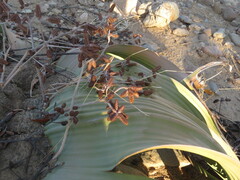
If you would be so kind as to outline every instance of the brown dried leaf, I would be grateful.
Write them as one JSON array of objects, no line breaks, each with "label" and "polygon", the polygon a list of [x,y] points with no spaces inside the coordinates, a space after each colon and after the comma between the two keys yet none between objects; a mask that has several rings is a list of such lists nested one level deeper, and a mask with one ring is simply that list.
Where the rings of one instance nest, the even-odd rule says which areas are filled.
[{"label": "brown dried leaf", "polygon": [[27,35],[29,32],[28,28],[21,24],[20,25],[19,23],[17,27],[22,31],[24,35]]},{"label": "brown dried leaf", "polygon": [[46,52],[46,56],[51,59],[53,57],[53,53],[49,48]]},{"label": "brown dried leaf", "polygon": [[2,74],[3,70],[3,67],[0,63],[0,71]]},{"label": "brown dried leaf", "polygon": [[49,21],[51,23],[56,24],[60,24],[61,20],[58,18],[54,17],[50,17],[46,20]]},{"label": "brown dried leaf", "polygon": [[13,14],[11,15],[10,16],[10,21],[12,21],[18,24],[22,23],[21,22],[21,19],[18,14]]},{"label": "brown dried leaf", "polygon": [[3,11],[4,12],[9,12],[10,10],[10,9],[6,4],[4,1],[2,2],[0,2],[0,7]]},{"label": "brown dried leaf", "polygon": [[25,6],[25,4],[23,0],[18,0],[20,5],[20,7],[22,10]]},{"label": "brown dried leaf", "polygon": [[41,19],[42,15],[41,9],[39,4],[37,4],[35,8],[35,14],[38,19]]},{"label": "brown dried leaf", "polygon": [[1,58],[0,59],[0,64],[4,65],[8,65],[11,64],[7,61]]},{"label": "brown dried leaf", "polygon": [[109,13],[113,12],[114,9],[116,5],[113,3],[109,9],[108,12],[111,12]]}]

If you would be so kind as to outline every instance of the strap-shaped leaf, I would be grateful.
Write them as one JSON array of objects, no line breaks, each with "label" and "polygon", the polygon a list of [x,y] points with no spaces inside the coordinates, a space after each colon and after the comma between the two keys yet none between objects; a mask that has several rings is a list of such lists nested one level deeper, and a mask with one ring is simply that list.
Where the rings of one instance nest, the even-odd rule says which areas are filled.
[{"label": "strap-shaped leaf", "polygon": [[[198,99],[184,86],[176,80],[159,73],[150,86],[155,91],[151,97],[141,97],[135,100],[133,105],[119,98],[121,105],[125,105],[126,112],[129,116],[129,125],[125,126],[119,121],[110,124],[106,132],[107,117],[106,104],[99,101],[95,93],[88,88],[82,86],[77,95],[75,100],[80,112],[78,116],[79,123],[71,127],[65,147],[58,161],[63,161],[66,163],[61,167],[56,169],[46,177],[47,180],[64,179],[68,179],[72,180],[77,179],[102,179],[106,180],[119,179],[125,179],[129,180],[136,179],[147,179],[147,178],[107,172],[120,162],[130,156],[137,153],[152,149],[169,148],[182,150],[198,154],[213,160],[221,165],[228,175],[229,179],[240,179],[239,169],[240,165],[239,161],[229,145],[221,138],[221,135],[208,112]],[[55,104],[60,105],[66,103],[70,107],[73,92],[75,88],[74,85],[61,90],[50,103],[49,112],[53,112]],[[58,144],[62,137],[66,127],[53,123],[46,126],[46,132],[50,139],[53,145]],[[136,72],[143,72],[148,76],[152,72],[144,66],[138,65],[125,74],[136,78]],[[148,67],[148,63],[152,64],[149,54],[144,56],[144,65]],[[63,121],[68,120],[66,116],[61,116],[56,121]],[[124,58],[128,56],[125,53]],[[137,60],[138,56],[134,58]],[[118,54],[115,52],[119,56],[123,56]]]}]

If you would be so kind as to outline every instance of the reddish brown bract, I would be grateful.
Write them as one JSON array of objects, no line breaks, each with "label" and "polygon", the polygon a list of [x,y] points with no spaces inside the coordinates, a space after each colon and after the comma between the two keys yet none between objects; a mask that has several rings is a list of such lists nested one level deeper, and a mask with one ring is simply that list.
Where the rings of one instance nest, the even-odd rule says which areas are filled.
[{"label": "reddish brown bract", "polygon": [[118,100],[115,100],[114,104],[111,100],[109,103],[110,103],[108,106],[108,107],[110,110],[108,113],[109,117],[108,115],[108,120],[112,122],[116,121],[118,118],[123,124],[128,125],[128,115],[127,115],[123,112],[125,108],[125,106],[124,105],[120,107],[119,108]]}]

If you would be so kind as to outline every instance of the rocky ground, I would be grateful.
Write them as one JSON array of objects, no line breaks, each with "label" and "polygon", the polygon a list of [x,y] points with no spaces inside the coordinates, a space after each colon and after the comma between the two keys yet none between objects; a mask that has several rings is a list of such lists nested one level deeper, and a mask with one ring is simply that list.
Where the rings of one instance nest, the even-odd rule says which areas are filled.
[{"label": "rocky ground", "polygon": [[[206,71],[203,75],[206,91],[200,89],[202,97],[209,107],[220,117],[219,121],[226,130],[225,134],[235,151],[239,153],[240,123],[240,95],[239,91],[240,83],[240,2],[236,0],[175,0],[180,11],[180,16],[174,21],[163,27],[162,23],[152,18],[158,6],[163,1],[143,0],[139,1],[141,5],[134,15],[120,16],[113,12],[108,12],[111,2],[96,0],[46,0],[42,1],[36,0],[27,2],[26,0],[24,5],[14,0],[8,0],[9,9],[22,17],[33,16],[36,4],[40,4],[42,15],[40,20],[35,20],[32,24],[34,37],[42,38],[43,34],[50,36],[53,29],[65,32],[69,31],[77,25],[85,22],[97,25],[100,18],[109,15],[118,18],[116,32],[120,35],[112,43],[131,44],[136,44],[150,49],[160,55],[164,56],[179,67],[182,71],[191,72],[201,66],[214,61],[227,61],[232,67],[231,71],[227,67],[213,68]],[[41,117],[41,111],[44,105],[39,84],[37,80],[37,70],[32,60],[28,62],[4,89],[0,90],[0,179],[41,179],[41,173],[44,169],[50,147],[48,140],[44,137],[43,126],[39,123],[30,120]],[[196,172],[191,168],[186,171],[168,170],[160,165],[162,161],[157,152],[147,152],[135,158],[134,162],[140,157],[141,171],[153,178],[160,179],[174,179],[184,173],[183,179],[189,179],[196,178]],[[3,83],[16,65],[14,59],[19,60],[22,55],[21,50],[9,55],[8,60],[11,64],[0,62],[1,71],[1,83]],[[49,74],[46,78],[46,89],[56,82],[63,82],[69,80],[65,76]],[[15,33],[24,36],[24,30],[20,28],[23,32],[16,30],[16,24],[12,23],[13,19],[6,25]],[[7,52],[8,45],[1,43],[2,52]],[[53,63],[45,56],[42,61],[47,64]],[[134,167],[130,160],[122,165]],[[54,22],[54,18],[60,19],[59,23]],[[205,179],[200,174],[198,179]],[[54,62],[60,56],[55,56]],[[2,60],[5,54],[1,53]],[[115,171],[124,171],[121,168]],[[69,38],[74,42],[74,37]],[[47,18],[52,17],[52,21]]]}]

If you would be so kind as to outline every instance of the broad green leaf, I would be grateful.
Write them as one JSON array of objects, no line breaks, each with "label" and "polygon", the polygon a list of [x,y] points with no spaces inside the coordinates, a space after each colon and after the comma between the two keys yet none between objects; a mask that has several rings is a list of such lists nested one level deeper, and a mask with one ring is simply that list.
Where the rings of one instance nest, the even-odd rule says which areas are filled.
[{"label": "broad green leaf", "polygon": [[[135,105],[143,112],[141,112],[133,106],[123,101],[127,107],[127,112],[130,116],[129,121],[129,125],[125,126],[118,122],[111,123],[107,133],[104,129],[104,120],[106,116],[105,104],[104,106],[101,101],[90,105],[89,102],[93,102],[98,98],[92,93],[88,98],[86,105],[81,105],[82,100],[86,98],[86,92],[80,91],[78,97],[78,102],[81,107],[81,112],[79,116],[79,124],[71,127],[70,133],[64,150],[59,160],[65,162],[64,166],[59,168],[54,172],[48,175],[47,179],[92,179],[90,178],[105,179],[122,178],[122,176],[113,174],[105,171],[111,170],[114,166],[127,157],[133,154],[147,150],[158,148],[170,148],[183,150],[205,156],[218,162],[228,173],[232,179],[238,179],[238,173],[236,173],[240,166],[238,161],[226,155],[222,147],[212,138],[206,125],[200,120],[182,108],[161,97],[147,98],[137,99]],[[50,138],[53,144],[57,144],[62,137],[65,127],[52,123],[47,128],[46,132]],[[70,103],[74,87],[68,87],[62,92],[52,101],[58,105],[64,102]],[[66,120],[63,115],[58,121]],[[51,112],[54,105],[52,105],[49,110]]]},{"label": "broad green leaf", "polygon": [[[75,105],[79,106],[79,124],[71,126],[67,141],[59,160],[65,162],[63,166],[56,169],[46,177],[47,180],[64,179],[101,179],[108,180],[117,179],[138,180],[147,178],[130,175],[110,173],[109,171],[126,158],[130,156],[147,150],[164,148],[177,149],[198,154],[214,161],[221,165],[228,175],[231,180],[240,179],[239,169],[240,165],[239,161],[229,145],[221,138],[221,135],[208,112],[198,99],[184,86],[173,78],[178,74],[176,72],[174,76],[158,74],[151,86],[155,93],[149,97],[139,97],[132,106],[126,100],[119,98],[120,104],[126,106],[126,112],[129,116],[129,125],[125,126],[118,121],[106,125],[107,119],[106,103],[99,102],[95,92],[85,87],[85,83],[81,84],[75,100]],[[156,63],[161,60],[151,56],[149,53],[138,57],[136,51],[128,46],[125,47],[131,49],[131,53],[135,53],[135,61],[139,60],[141,65],[132,68],[122,77],[118,77],[123,79],[129,76],[138,80],[137,72],[142,72],[147,76],[151,76],[151,70],[147,69],[157,66]],[[63,102],[70,106],[75,86],[63,88],[52,100],[48,111],[52,113],[55,105],[60,106]],[[46,132],[55,148],[55,152],[58,148],[66,128],[57,123],[51,123],[46,128]],[[126,51],[123,55],[112,51],[110,53],[127,58]],[[60,116],[57,121],[64,121],[68,118],[64,116]]]}]

